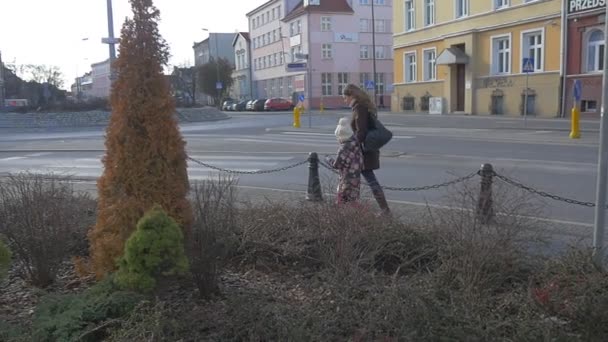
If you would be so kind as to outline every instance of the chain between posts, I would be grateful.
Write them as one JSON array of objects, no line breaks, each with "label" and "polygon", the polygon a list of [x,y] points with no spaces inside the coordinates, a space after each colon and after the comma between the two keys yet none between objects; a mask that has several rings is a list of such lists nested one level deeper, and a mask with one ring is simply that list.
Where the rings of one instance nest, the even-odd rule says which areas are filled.
[{"label": "chain between posts", "polygon": [[233,174],[265,174],[279,172],[291,169],[308,163],[307,159],[294,164],[283,167],[272,169],[252,171],[245,171],[233,170],[222,168],[205,163],[190,157],[186,158],[195,163],[205,167],[211,169],[222,172]]}]

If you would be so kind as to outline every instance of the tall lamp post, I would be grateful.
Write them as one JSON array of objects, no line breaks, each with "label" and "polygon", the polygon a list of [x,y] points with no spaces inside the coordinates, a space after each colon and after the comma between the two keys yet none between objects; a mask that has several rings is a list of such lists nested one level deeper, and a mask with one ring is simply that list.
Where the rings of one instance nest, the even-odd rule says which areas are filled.
[{"label": "tall lamp post", "polygon": [[372,31],[372,59],[373,73],[374,95],[374,102],[378,101],[377,100],[377,90],[378,88],[376,84],[377,80],[376,73],[376,54],[375,33],[375,19],[374,2],[377,0],[370,0],[371,2],[371,9]]},{"label": "tall lamp post", "polygon": [[102,43],[109,45],[109,52],[110,74],[110,82],[113,83],[115,76],[114,70],[112,66],[113,63],[116,58],[115,46],[119,41],[119,39],[115,38],[114,35],[113,13],[112,6],[112,0],[107,0],[107,10],[108,32],[108,38],[102,38]]},{"label": "tall lamp post", "polygon": [[[214,39],[215,43],[215,52],[216,72],[216,86],[218,101],[218,107],[222,106],[221,105],[221,92],[223,88],[223,85],[220,79],[219,53],[217,40],[218,40],[217,34],[216,33],[216,38]],[[201,29],[209,33],[209,40],[212,40],[211,39],[211,33],[208,29],[204,28]],[[208,49],[211,50],[211,48]],[[211,43],[210,41],[208,42]],[[211,52],[210,55],[211,57]]]}]

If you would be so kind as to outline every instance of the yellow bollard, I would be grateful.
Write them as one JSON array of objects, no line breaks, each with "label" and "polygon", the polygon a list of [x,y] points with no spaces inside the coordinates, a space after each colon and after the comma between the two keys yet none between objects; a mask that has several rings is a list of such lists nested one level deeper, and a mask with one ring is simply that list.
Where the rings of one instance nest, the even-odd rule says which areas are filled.
[{"label": "yellow bollard", "polygon": [[323,113],[324,109],[323,98],[321,98],[320,107],[320,113]]},{"label": "yellow bollard", "polygon": [[294,107],[294,113],[293,111],[294,118],[293,127],[298,128],[300,128],[300,108],[298,107]]},{"label": "yellow bollard", "polygon": [[579,111],[576,105],[572,107],[571,114],[571,129],[570,136],[568,136],[572,139],[577,139],[581,137],[579,126]]}]

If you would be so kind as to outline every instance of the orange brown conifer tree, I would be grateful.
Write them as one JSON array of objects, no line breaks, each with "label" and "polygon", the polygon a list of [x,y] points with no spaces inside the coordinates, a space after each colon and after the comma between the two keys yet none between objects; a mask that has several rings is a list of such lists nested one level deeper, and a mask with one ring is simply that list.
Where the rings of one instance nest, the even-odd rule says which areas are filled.
[{"label": "orange brown conifer tree", "polygon": [[119,55],[113,66],[117,77],[112,86],[111,96],[112,112],[106,134],[106,153],[103,159],[104,171],[98,182],[98,215],[96,224],[89,233],[93,270],[99,279],[116,269],[117,259],[123,254],[124,244],[136,227],[138,221],[153,205],[158,204],[187,231],[191,223],[192,214],[187,195],[189,187],[185,147],[175,116],[175,107],[166,78],[163,74],[163,66],[167,64],[169,55],[168,47],[158,30],[159,11],[154,7],[151,0],[130,0],[134,18],[126,20],[122,28]]}]

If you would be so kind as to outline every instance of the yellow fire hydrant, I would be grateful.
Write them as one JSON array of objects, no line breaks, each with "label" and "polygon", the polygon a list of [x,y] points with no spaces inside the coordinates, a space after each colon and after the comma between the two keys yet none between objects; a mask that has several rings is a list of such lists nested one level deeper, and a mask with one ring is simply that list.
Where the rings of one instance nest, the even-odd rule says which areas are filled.
[{"label": "yellow fire hydrant", "polygon": [[579,123],[579,110],[576,105],[574,105],[571,111],[571,129],[570,136],[568,136],[572,139],[577,139],[581,137]]},{"label": "yellow fire hydrant", "polygon": [[300,121],[301,111],[301,107],[295,106],[293,112],[293,127],[298,128],[300,128]]}]

